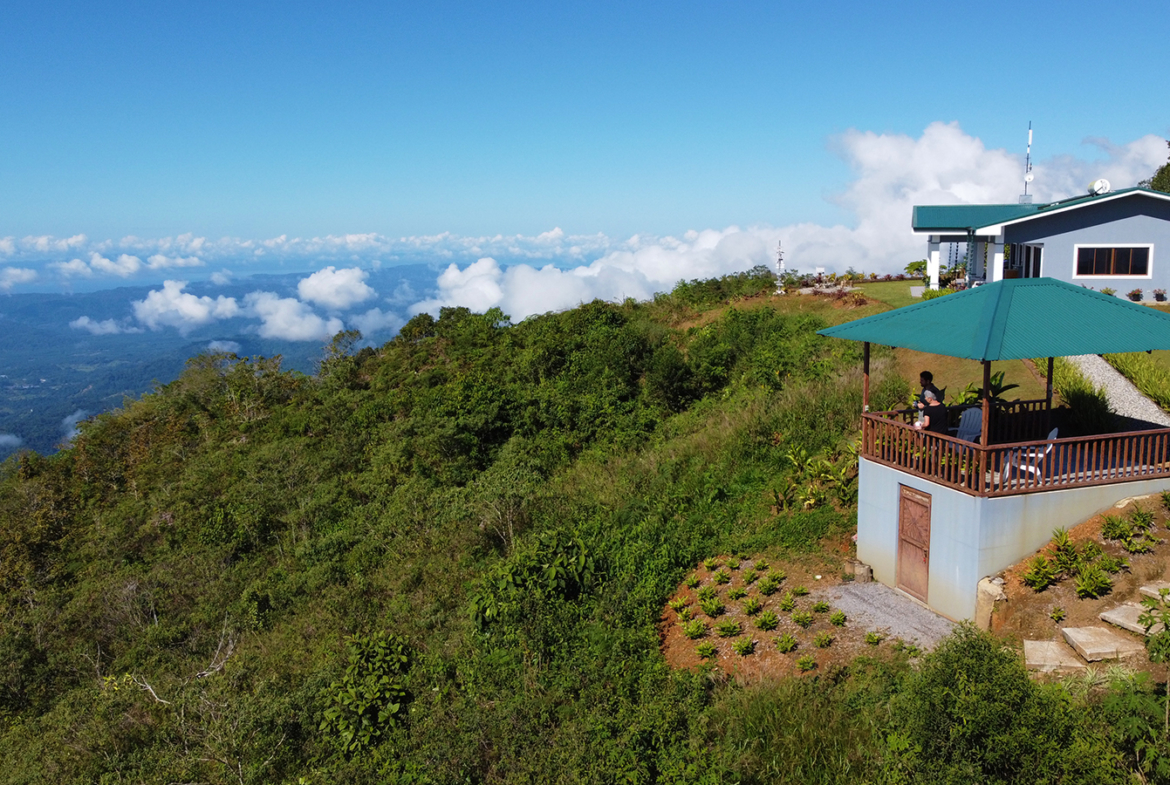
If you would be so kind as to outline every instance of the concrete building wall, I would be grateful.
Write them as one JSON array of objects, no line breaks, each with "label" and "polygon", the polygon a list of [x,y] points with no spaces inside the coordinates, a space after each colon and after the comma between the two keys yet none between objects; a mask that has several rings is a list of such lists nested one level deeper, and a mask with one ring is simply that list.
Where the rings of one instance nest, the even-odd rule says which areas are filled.
[{"label": "concrete building wall", "polygon": [[1170,478],[993,498],[975,497],[864,459],[859,463],[858,559],[872,567],[875,579],[889,586],[897,586],[899,486],[904,485],[932,496],[927,604],[938,612],[955,620],[974,617],[978,581],[1026,558],[1049,541],[1054,528],[1075,526],[1124,498],[1170,490]]},{"label": "concrete building wall", "polygon": [[[1152,290],[1156,288],[1170,289],[1170,201],[1144,196],[1139,193],[1111,201],[1089,205],[1054,215],[1035,218],[1005,228],[1005,243],[1030,243],[1043,245],[1041,275],[1099,290],[1106,287],[1115,289],[1120,297],[1135,288],[1143,289],[1147,300],[1153,300]],[[1149,276],[1085,277],[1076,275],[1076,248],[1078,244],[1120,246],[1138,244],[1152,244]]]}]

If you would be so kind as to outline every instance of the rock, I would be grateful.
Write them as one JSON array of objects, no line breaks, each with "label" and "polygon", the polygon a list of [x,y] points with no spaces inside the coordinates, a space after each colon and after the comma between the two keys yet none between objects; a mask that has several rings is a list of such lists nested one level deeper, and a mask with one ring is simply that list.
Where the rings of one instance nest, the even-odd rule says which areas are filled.
[{"label": "rock", "polygon": [[1160,589],[1170,589],[1170,582],[1154,582],[1140,587],[1140,592],[1142,595],[1158,599],[1160,595]]},{"label": "rock", "polygon": [[1084,627],[1080,628],[1064,628],[1062,632],[1065,639],[1081,657],[1090,662],[1111,659],[1117,659],[1146,651],[1141,642],[1103,627]]},{"label": "rock", "polygon": [[1074,670],[1086,668],[1085,663],[1070,649],[1059,641],[1033,641],[1025,640],[1024,645],[1025,664],[1028,669],[1046,672]]},{"label": "rock", "polygon": [[[1135,633],[1145,635],[1146,631],[1144,626],[1137,620],[1146,611],[1141,605],[1129,603],[1114,608],[1099,614],[1099,618],[1109,623]],[[1162,624],[1152,626],[1150,632],[1155,633],[1162,631]]]},{"label": "rock", "polygon": [[1001,586],[996,584],[989,578],[983,578],[979,583],[977,589],[977,599],[974,620],[977,627],[983,630],[989,630],[991,626],[991,619],[996,602],[1008,599]]}]

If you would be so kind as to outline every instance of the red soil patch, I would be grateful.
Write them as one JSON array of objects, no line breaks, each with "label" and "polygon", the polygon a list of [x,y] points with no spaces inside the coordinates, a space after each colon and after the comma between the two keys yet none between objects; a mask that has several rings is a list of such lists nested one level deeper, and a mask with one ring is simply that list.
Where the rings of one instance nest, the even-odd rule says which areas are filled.
[{"label": "red soil patch", "polygon": [[[817,666],[809,674],[821,673],[833,666],[844,666],[860,655],[878,656],[891,650],[891,640],[875,646],[865,643],[866,629],[856,626],[848,619],[842,628],[831,624],[829,618],[835,608],[819,613],[811,611],[817,601],[828,601],[827,590],[841,583],[844,561],[828,555],[804,560],[779,562],[761,556],[743,560],[735,570],[725,567],[730,556],[715,557],[732,579],[721,586],[714,581],[715,570],[699,564],[693,573],[701,582],[694,589],[682,584],[670,599],[684,598],[694,618],[703,619],[710,628],[703,638],[692,640],[684,635],[678,613],[668,606],[664,608],[659,627],[662,651],[671,668],[695,669],[709,662],[726,674],[745,680],[800,674],[796,664],[803,655],[813,655]],[[781,610],[781,599],[799,585],[808,588],[809,594],[795,598],[795,610],[813,613],[814,621],[806,630],[791,621],[792,611]],[[708,586],[715,587],[726,612],[715,619],[707,618],[699,608],[698,590]],[[770,610],[780,618],[776,630],[764,631],[755,626],[760,614],[749,616],[743,610],[744,602],[753,596],[763,603],[761,614]],[[765,575],[782,571],[786,576],[772,596],[764,595],[758,588]],[[720,638],[714,626],[726,620],[733,620],[741,625],[743,632],[734,638]],[[757,641],[754,653],[744,657],[733,650],[732,641],[745,638]],[[798,641],[797,649],[789,653],[780,653],[776,647],[775,641],[787,633]],[[745,582],[744,573],[762,560],[770,563],[769,571],[758,570],[760,577],[751,584]],[[702,642],[711,642],[719,649],[714,658],[705,662],[695,651]],[[818,648],[813,643],[815,635],[826,631],[834,639],[828,648]],[[744,598],[736,600],[728,598],[728,592],[738,587],[748,592]]]},{"label": "red soil patch", "polygon": [[[1153,582],[1170,580],[1170,531],[1170,517],[1157,496],[1125,500],[1121,508],[1114,507],[1069,530],[1070,539],[1079,547],[1094,541],[1110,556],[1128,558],[1130,569],[1112,575],[1113,587],[1111,592],[1098,599],[1081,599],[1076,596],[1074,580],[1067,578],[1041,592],[1032,590],[1021,580],[1033,555],[1002,572],[1007,601],[998,603],[992,618],[992,630],[1013,641],[1061,639],[1060,629],[1064,627],[1109,626],[1097,617],[1102,612],[1121,604],[1141,601],[1140,587]],[[1128,516],[1135,504],[1154,513],[1155,523],[1149,534],[1161,540],[1149,554],[1128,554],[1117,541],[1103,539],[1101,534],[1104,515]],[[1059,624],[1052,621],[1050,614],[1057,607],[1064,609],[1066,616]],[[1130,664],[1145,669],[1150,664],[1136,657]],[[1051,555],[1050,544],[1039,552],[1047,556]]]}]

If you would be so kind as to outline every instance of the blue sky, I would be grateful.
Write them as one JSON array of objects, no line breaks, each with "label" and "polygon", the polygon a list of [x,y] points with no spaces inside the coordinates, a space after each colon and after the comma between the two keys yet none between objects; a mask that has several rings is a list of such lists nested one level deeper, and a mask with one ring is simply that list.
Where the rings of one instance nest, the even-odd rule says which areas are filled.
[{"label": "blue sky", "polygon": [[[895,269],[909,251],[902,241],[865,231],[866,220],[908,232],[909,214],[880,212],[878,202],[985,198],[1014,199],[1028,120],[1036,126],[1037,192],[1056,197],[1105,171],[1129,186],[1166,157],[1155,138],[1170,135],[1165,96],[1170,16],[1159,3],[575,3],[69,3],[8,1],[0,50],[0,264],[11,267],[0,288],[23,291],[208,277],[255,270],[260,256],[286,270],[376,266],[420,259],[467,266],[489,257],[505,264],[531,259],[586,268],[612,256],[616,268],[641,275],[654,254],[705,252],[743,227],[771,227],[727,250],[717,265],[676,260],[681,278],[755,261],[775,237],[807,246],[809,262]],[[601,293],[643,292],[671,276],[661,273],[640,289],[627,283]],[[964,155],[968,163],[948,179],[933,176]],[[899,168],[930,184],[903,188]],[[929,128],[952,128],[930,142]]]}]

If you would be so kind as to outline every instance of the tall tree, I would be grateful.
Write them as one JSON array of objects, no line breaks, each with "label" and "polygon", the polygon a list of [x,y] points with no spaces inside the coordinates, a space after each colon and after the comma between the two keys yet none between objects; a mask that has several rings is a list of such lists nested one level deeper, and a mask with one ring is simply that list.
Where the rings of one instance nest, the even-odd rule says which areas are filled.
[{"label": "tall tree", "polygon": [[[1139,186],[1148,188],[1159,191],[1170,193],[1170,159],[1159,168],[1150,179],[1140,182]],[[1166,143],[1170,146],[1170,140]]]}]

